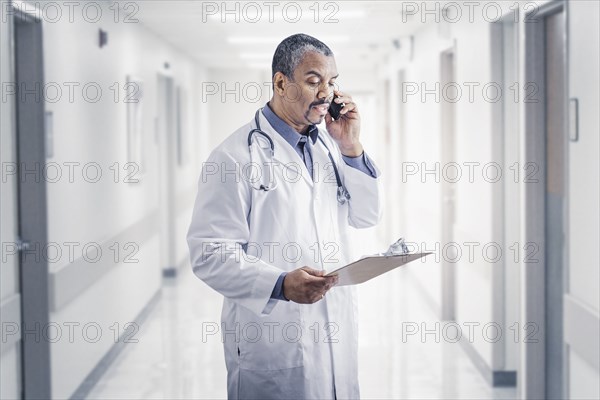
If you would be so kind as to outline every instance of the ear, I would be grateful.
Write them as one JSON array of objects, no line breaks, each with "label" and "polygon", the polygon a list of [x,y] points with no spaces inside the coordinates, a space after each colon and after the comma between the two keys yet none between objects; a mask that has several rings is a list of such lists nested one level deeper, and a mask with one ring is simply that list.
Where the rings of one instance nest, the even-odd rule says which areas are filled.
[{"label": "ear", "polygon": [[274,93],[278,94],[280,96],[284,96],[285,88],[287,82],[287,78],[282,72],[278,71],[279,72],[276,72],[273,78],[273,83]]}]

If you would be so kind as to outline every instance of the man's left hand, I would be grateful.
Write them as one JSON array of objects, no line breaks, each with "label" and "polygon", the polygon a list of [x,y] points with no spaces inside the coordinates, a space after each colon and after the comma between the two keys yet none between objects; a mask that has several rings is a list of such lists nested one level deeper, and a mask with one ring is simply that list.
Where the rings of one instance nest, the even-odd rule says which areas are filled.
[{"label": "man's left hand", "polygon": [[345,103],[344,107],[340,110],[340,116],[335,122],[328,112],[325,117],[326,129],[338,145],[343,155],[351,157],[355,157],[360,156],[363,152],[363,148],[359,140],[360,132],[360,116],[356,105],[350,96],[338,91],[333,92],[338,96],[335,103]]}]

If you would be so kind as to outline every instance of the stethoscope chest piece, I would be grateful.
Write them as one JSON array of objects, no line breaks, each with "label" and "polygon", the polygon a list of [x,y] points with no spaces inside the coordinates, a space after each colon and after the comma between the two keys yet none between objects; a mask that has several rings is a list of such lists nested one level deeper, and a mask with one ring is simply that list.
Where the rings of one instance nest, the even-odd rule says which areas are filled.
[{"label": "stethoscope chest piece", "polygon": [[337,201],[338,201],[340,205],[344,205],[345,203],[351,199],[351,197],[349,193],[344,186],[338,186],[337,189]]}]

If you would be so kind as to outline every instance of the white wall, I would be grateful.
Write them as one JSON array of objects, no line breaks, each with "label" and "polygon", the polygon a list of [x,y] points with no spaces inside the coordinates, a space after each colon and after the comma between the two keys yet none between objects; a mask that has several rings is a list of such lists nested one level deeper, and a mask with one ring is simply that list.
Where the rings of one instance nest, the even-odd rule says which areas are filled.
[{"label": "white wall", "polygon": [[[598,318],[600,311],[600,277],[599,272],[600,258],[598,247],[600,240],[600,213],[599,209],[600,175],[600,118],[598,112],[600,108],[600,66],[599,62],[600,36],[598,21],[600,6],[598,2],[578,1],[570,1],[568,6],[569,18],[569,97],[579,99],[579,141],[569,143],[568,202],[569,224],[567,228],[569,249],[568,254],[568,294],[572,296]],[[595,399],[600,397],[600,375],[597,365],[595,368],[573,349],[567,352],[568,384],[568,394],[571,399]]]},{"label": "white wall", "polygon": [[[377,71],[366,66],[362,68],[346,64],[342,64],[338,61],[337,65],[339,76],[337,80],[339,90],[352,96],[358,108],[361,118],[361,129],[360,134],[361,142],[365,151],[378,167],[381,173],[380,179],[388,178],[391,172],[386,168],[387,150],[384,140],[384,132],[381,124],[379,102],[381,94],[377,89]],[[350,254],[352,259],[368,254],[378,253],[386,250],[391,242],[395,241],[398,237],[388,237],[386,233],[388,229],[387,225],[393,222],[389,219],[390,211],[384,204],[383,217],[377,226],[365,229],[358,229],[350,228],[349,233],[349,238],[352,248]],[[387,198],[384,185],[384,198]],[[365,298],[360,296],[359,289],[359,298]]]},{"label": "white wall", "polygon": [[[440,139],[440,104],[435,102],[434,96],[430,95],[423,100],[421,96],[423,87],[430,91],[440,81],[439,42],[435,25],[421,29],[414,37],[414,57],[411,62],[405,65],[405,73],[406,87],[418,87],[418,94],[407,96],[404,103],[406,117],[404,134],[406,150],[404,163],[401,167],[401,179],[398,183],[404,193],[405,221],[405,236],[408,241],[417,243],[421,251],[436,249],[436,244],[440,244],[441,236],[440,184],[436,182],[436,177],[430,174],[420,174],[427,169],[432,169],[441,158]],[[439,309],[441,300],[441,275],[436,257],[441,253],[437,250],[435,255],[429,257],[425,263],[418,263],[413,270]],[[419,170],[415,175],[408,174],[413,166]]]},{"label": "white wall", "polygon": [[[456,195],[456,222],[455,241],[462,244],[469,242],[480,243],[475,249],[473,262],[468,261],[466,254],[459,264],[457,270],[457,321],[461,323],[477,321],[483,325],[495,321],[493,307],[500,307],[492,303],[493,284],[492,269],[502,267],[486,261],[482,255],[483,246],[493,242],[492,227],[493,214],[499,211],[492,208],[493,185],[499,185],[503,182],[489,183],[482,176],[483,166],[495,160],[492,145],[492,104],[484,100],[481,88],[486,84],[493,81],[489,47],[491,43],[489,23],[482,20],[475,24],[456,24],[457,54],[456,59],[457,83],[476,82],[480,84],[475,90],[475,102],[465,100],[458,103],[456,119],[457,161],[461,166],[468,162],[479,163],[475,170],[473,184],[464,178],[458,185]],[[477,335],[473,344],[489,366],[493,366],[492,351],[493,344],[484,340],[481,331],[477,329]]]},{"label": "white wall", "polygon": [[227,137],[242,126],[253,120],[257,109],[264,106],[270,98],[272,93],[270,71],[259,69],[216,69],[212,68],[207,71],[207,79],[200,84],[201,94],[201,102],[207,105],[209,116],[209,124],[208,145],[211,151]]},{"label": "white wall", "polygon": [[[198,145],[197,117],[199,106],[196,101],[196,75],[200,70],[191,59],[139,24],[115,23],[108,3],[101,3],[104,16],[99,24],[81,21],[44,24],[44,58],[46,83],[53,82],[64,88],[64,82],[97,83],[102,89],[103,95],[97,103],[82,101],[80,90],[75,92],[75,101],[71,104],[65,95],[59,101],[47,104],[46,109],[54,114],[54,156],[47,161],[62,165],[66,162],[99,163],[104,177],[97,183],[89,183],[76,174],[73,184],[66,179],[48,185],[49,241],[60,243],[72,241],[82,243],[107,241],[132,225],[157,212],[159,206],[158,149],[155,134],[155,118],[157,114],[157,72],[165,72],[163,63],[170,62],[169,72],[177,84],[187,88],[191,162],[183,167],[177,167],[174,178],[177,196],[188,196],[179,203],[186,205],[175,222],[178,235],[176,249],[179,259],[186,259],[185,237],[192,192],[196,184]],[[52,394],[54,398],[68,398],[115,341],[115,323],[119,324],[118,334],[123,334],[125,324],[132,321],[160,287],[161,267],[159,263],[158,232],[155,227],[148,240],[139,244],[135,263],[124,264],[122,251],[117,264],[85,291],[61,309],[51,313],[50,320],[64,328],[61,340],[51,344]],[[127,122],[123,91],[116,103],[110,88],[117,82],[123,90],[126,75],[133,75],[144,82],[143,115],[143,131],[144,173],[134,176],[140,179],[140,183],[124,183],[123,166],[127,159]],[[80,328],[87,323],[97,323],[102,329],[101,337],[95,344],[83,339]],[[64,329],[67,322],[79,322],[74,342],[69,342]],[[99,27],[108,32],[108,45],[102,49],[97,46]],[[70,266],[68,256],[51,265],[51,272]],[[113,181],[114,171],[108,168],[116,162],[122,166],[117,184]],[[105,257],[112,258],[114,254],[105,254],[97,267],[111,267],[115,261],[104,264]],[[89,329],[90,336],[94,336],[94,329]]]},{"label": "white wall", "polygon": [[[81,247],[88,243],[104,243],[132,225],[157,212],[159,207],[158,154],[155,120],[157,113],[157,75],[159,71],[173,75],[176,84],[185,88],[188,96],[187,123],[189,163],[176,167],[174,176],[177,202],[180,206],[174,223],[176,227],[175,253],[178,260],[186,261],[188,256],[185,239],[201,158],[206,146],[200,138],[201,130],[206,131],[208,113],[198,99],[198,79],[203,79],[205,71],[185,55],[137,23],[116,23],[108,3],[101,2],[102,18],[97,24],[83,21],[77,12],[73,22],[66,20],[68,12],[63,9],[63,19],[53,22],[43,21],[44,38],[45,94],[53,100],[46,103],[46,112],[53,112],[53,156],[46,161],[61,174],[59,179],[48,181],[48,240],[62,249],[63,256],[50,262],[50,272],[54,273],[72,264],[65,242],[77,242],[74,259],[81,259]],[[114,254],[104,254],[96,267],[110,270],[65,306],[51,313],[51,326],[61,328],[61,337],[51,342],[52,394],[53,398],[68,398],[115,342],[115,334],[123,335],[125,325],[134,319],[160,287],[160,275],[158,232],[156,226],[146,242],[138,243],[135,238],[126,239],[139,245],[133,256],[137,262],[124,264],[124,243],[118,243],[121,250],[116,264],[111,260]],[[127,155],[127,122],[124,85],[128,74],[143,80],[143,136],[144,172],[133,175],[140,183],[125,183]],[[2,351],[2,398],[18,398],[20,391],[18,347]],[[2,183],[2,241],[13,241],[16,234],[16,187],[12,178]],[[11,102],[0,103],[2,110],[2,162],[11,162],[15,156]],[[17,292],[16,265],[2,265],[2,302]],[[86,101],[82,96],[82,87],[90,82],[103,90],[97,102]],[[2,55],[10,54],[8,27],[3,14],[1,39]],[[83,166],[98,163],[102,176],[98,182],[89,182],[93,174],[83,176]],[[15,79],[8,76],[11,58],[2,56],[2,82]],[[89,336],[95,336],[95,327],[101,327],[99,341],[84,339],[82,327],[90,323]],[[97,45],[99,27],[108,32],[108,45],[101,49]],[[73,340],[69,339],[68,323],[76,323]],[[66,163],[75,163],[73,180],[69,180],[69,169]],[[69,84],[76,84],[73,100],[69,99]],[[170,62],[169,72],[164,69],[163,62]],[[56,87],[61,90],[61,97],[56,97]],[[119,87],[118,98],[114,99],[116,87]]]},{"label": "white wall", "polygon": [[193,205],[197,190],[197,181],[200,174],[201,166],[209,151],[207,143],[208,139],[209,114],[207,104],[201,102],[200,89],[207,75],[206,70],[198,65],[194,67],[190,65],[182,81],[181,77],[177,83],[185,85],[187,94],[187,119],[184,131],[188,138],[187,142],[190,147],[183,150],[189,154],[187,163],[175,167],[174,176],[170,178],[175,181],[175,226],[176,237],[174,248],[174,260],[178,268],[187,266],[189,262],[189,253],[186,238],[193,210]]},{"label": "white wall", "polygon": [[[578,142],[571,142],[569,148],[569,216],[570,220],[569,231],[570,241],[569,263],[570,267],[569,282],[569,292],[596,310],[600,310],[599,270],[600,258],[597,249],[600,242],[599,227],[599,192],[598,188],[600,180],[599,129],[599,115],[597,111],[600,107],[599,94],[599,76],[598,51],[600,47],[598,31],[598,2],[574,1],[569,6],[570,55],[569,53],[570,70],[569,79],[570,97],[579,99],[579,110],[580,138]],[[589,248],[597,251],[588,252]]]}]

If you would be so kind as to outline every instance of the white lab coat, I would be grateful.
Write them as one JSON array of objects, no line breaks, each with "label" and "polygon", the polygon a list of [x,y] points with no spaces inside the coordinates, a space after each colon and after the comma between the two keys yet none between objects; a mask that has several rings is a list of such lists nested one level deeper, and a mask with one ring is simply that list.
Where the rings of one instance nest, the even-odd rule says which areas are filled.
[{"label": "white lab coat", "polygon": [[319,132],[332,152],[342,179],[352,199],[344,205],[338,205],[336,194],[337,186],[325,148],[319,140],[311,149],[316,177],[314,184],[297,152],[271,126],[261,112],[261,127],[275,143],[274,171],[278,187],[268,192],[253,189],[242,171],[251,161],[246,137],[254,125],[253,121],[236,131],[214,150],[203,167],[191,223],[187,237],[194,274],[224,296],[221,325],[228,376],[228,398],[233,399],[354,399],[360,397],[357,370],[357,307],[354,287],[333,287],[320,302],[308,305],[269,299],[280,273],[304,266],[328,270],[349,262],[347,234],[348,225],[358,228],[372,227],[380,220],[381,212],[379,180],[345,164],[337,146],[325,130]]}]

